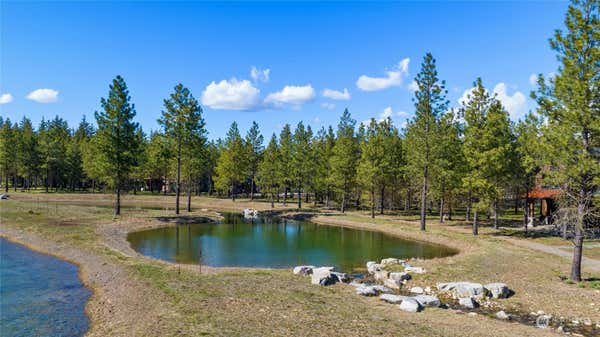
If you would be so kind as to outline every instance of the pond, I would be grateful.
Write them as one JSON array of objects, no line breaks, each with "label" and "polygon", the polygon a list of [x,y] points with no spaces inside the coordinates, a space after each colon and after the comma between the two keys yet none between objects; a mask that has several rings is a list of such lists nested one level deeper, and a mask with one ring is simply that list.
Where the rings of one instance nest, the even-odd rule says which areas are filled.
[{"label": "pond", "polygon": [[199,264],[218,267],[256,267],[285,268],[305,264],[321,266],[334,266],[340,270],[349,272],[363,270],[367,261],[371,260],[378,261],[386,257],[409,258],[413,257],[424,258],[442,257],[456,254],[454,250],[441,246],[403,239],[378,232],[317,224],[309,222],[282,219],[274,217],[249,220],[237,214],[224,214],[224,219],[219,223],[208,223],[184,225],[154,229],[130,233],[127,238],[133,249],[146,256],[178,263],[191,264]]},{"label": "pond", "polygon": [[51,256],[35,252],[25,247],[0,238],[0,335],[5,336],[83,336],[88,329],[89,321],[85,311],[85,305],[92,292],[82,284],[78,277],[78,268],[74,265]]}]

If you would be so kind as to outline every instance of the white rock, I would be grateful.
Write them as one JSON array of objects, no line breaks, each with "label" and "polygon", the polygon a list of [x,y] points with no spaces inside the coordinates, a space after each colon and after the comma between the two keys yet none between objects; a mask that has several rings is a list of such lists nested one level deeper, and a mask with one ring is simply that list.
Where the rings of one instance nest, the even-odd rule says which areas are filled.
[{"label": "white rock", "polygon": [[541,328],[547,328],[549,325],[551,320],[551,316],[549,315],[545,315],[541,314],[543,315],[538,316],[536,320],[536,327]]},{"label": "white rock", "polygon": [[539,315],[543,315],[546,313],[542,310],[538,310],[536,314]]},{"label": "white rock", "polygon": [[367,261],[367,269],[368,273],[372,274],[378,271],[382,270],[382,266],[373,261],[369,261],[368,263]]},{"label": "white rock", "polygon": [[419,294],[423,294],[424,292],[423,288],[418,286],[416,287],[412,287],[410,290],[411,293]]},{"label": "white rock", "polygon": [[305,266],[297,266],[293,268],[293,273],[295,274],[308,275],[312,274],[313,270],[316,267],[307,265]]},{"label": "white rock", "polygon": [[425,273],[426,271],[425,269],[421,267],[405,266],[405,272],[421,273]]},{"label": "white rock", "polygon": [[382,300],[389,303],[394,304],[399,304],[405,299],[409,298],[410,297],[400,295],[390,294],[382,294],[378,297]]},{"label": "white rock", "polygon": [[455,298],[474,297],[480,299],[484,297],[487,292],[485,288],[479,283],[466,282],[452,282],[448,283],[438,283],[437,286],[438,290],[446,292],[452,291]]},{"label": "white rock", "polygon": [[388,278],[383,281],[383,285],[389,288],[394,289],[400,289],[402,284],[402,281],[398,281],[390,278]]},{"label": "white rock", "polygon": [[510,290],[506,284],[502,283],[489,283],[491,284],[487,284],[483,287],[486,289],[490,292],[492,297],[497,299],[500,298],[506,298],[510,295]]},{"label": "white rock", "polygon": [[361,285],[356,288],[357,295],[358,294],[364,296],[375,296],[382,293],[389,293],[393,292],[389,288],[379,285]]},{"label": "white rock", "polygon": [[411,275],[405,272],[392,272],[389,274],[389,278],[390,278],[397,281],[402,281],[409,280],[411,279]]},{"label": "white rock", "polygon": [[322,267],[318,268],[314,268],[311,277],[311,283],[317,285],[328,285],[334,283],[335,283],[335,281],[331,274],[334,268],[332,267]]},{"label": "white rock", "polygon": [[435,307],[439,307],[441,305],[441,301],[435,296],[431,295],[418,295],[413,298],[423,306]]},{"label": "white rock", "polygon": [[348,273],[338,272],[332,271],[331,274],[336,280],[336,282],[339,282],[346,283],[350,281],[350,279],[347,274]]},{"label": "white rock", "polygon": [[431,294],[432,292],[431,287],[427,286],[424,290],[426,294]]},{"label": "white rock", "polygon": [[467,308],[472,309],[476,308],[478,305],[476,301],[473,298],[469,297],[465,297],[463,298],[459,298],[459,305],[460,305]]},{"label": "white rock", "polygon": [[399,264],[400,262],[400,260],[396,258],[385,258],[387,259],[382,259],[380,263],[382,265],[395,264]]},{"label": "white rock", "polygon": [[505,312],[501,310],[502,311],[498,311],[495,315],[498,319],[506,320],[510,320],[511,318],[511,316]]},{"label": "white rock", "polygon": [[421,310],[421,305],[415,300],[411,298],[403,299],[399,307],[401,310],[409,312],[417,312]]},{"label": "white rock", "polygon": [[378,270],[373,273],[373,276],[376,281],[380,281],[382,282],[387,279],[388,279],[389,272],[384,270]]}]

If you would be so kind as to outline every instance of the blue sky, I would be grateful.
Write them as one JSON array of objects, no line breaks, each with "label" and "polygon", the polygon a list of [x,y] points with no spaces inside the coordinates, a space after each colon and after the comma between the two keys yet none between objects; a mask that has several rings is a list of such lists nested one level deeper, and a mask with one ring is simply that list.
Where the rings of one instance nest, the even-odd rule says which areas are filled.
[{"label": "blue sky", "polygon": [[266,137],[286,123],[295,124],[301,119],[315,128],[336,123],[345,107],[360,121],[388,114],[400,125],[413,114],[411,83],[426,52],[431,52],[437,60],[439,76],[446,81],[453,106],[480,75],[489,89],[496,91],[515,119],[534,106],[529,98],[531,74],[556,72],[557,62],[547,43],[555,28],[561,28],[567,2],[512,2],[308,3],[253,3],[69,2],[3,2],[0,7],[0,115],[16,121],[27,115],[37,124],[44,117],[62,116],[73,126],[85,115],[92,121],[94,111],[100,108],[100,97],[106,96],[111,79],[119,73],[125,78],[137,111],[137,119],[146,131],[157,129],[163,100],[180,81],[201,101],[210,138],[222,137],[233,120],[237,121],[243,133],[255,119]]}]

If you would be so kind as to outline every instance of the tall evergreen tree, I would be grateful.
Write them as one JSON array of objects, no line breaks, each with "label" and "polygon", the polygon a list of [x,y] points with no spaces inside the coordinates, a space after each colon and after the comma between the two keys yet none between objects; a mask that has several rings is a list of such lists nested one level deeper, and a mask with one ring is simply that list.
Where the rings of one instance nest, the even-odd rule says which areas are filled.
[{"label": "tall evergreen tree", "polygon": [[31,186],[32,182],[38,174],[40,163],[37,141],[37,135],[30,120],[24,117],[19,126],[19,133],[17,145],[17,156],[18,174],[23,177],[24,181],[23,188],[28,190]]},{"label": "tall evergreen tree", "polygon": [[284,190],[284,197],[283,204],[286,205],[287,203],[287,198],[288,190],[290,189],[293,182],[292,176],[293,162],[293,140],[290,125],[286,124],[282,129],[279,138],[279,156],[278,169],[280,181],[280,185]]},{"label": "tall evergreen tree", "polygon": [[369,191],[370,207],[370,214],[371,218],[375,218],[375,207],[376,203],[375,192],[384,182],[386,170],[385,161],[386,155],[385,140],[385,121],[380,125],[372,118],[365,134],[364,141],[361,142],[361,157],[358,165],[357,172],[359,182]]},{"label": "tall evergreen tree", "polygon": [[274,194],[278,192],[278,186],[279,182],[277,168],[279,157],[279,151],[276,134],[273,134],[269,143],[263,154],[262,159],[258,166],[258,170],[257,174],[258,178],[258,185],[263,194],[268,194],[272,209],[273,208],[275,199]]},{"label": "tall evergreen tree", "polygon": [[435,60],[431,54],[427,52],[421,65],[421,70],[415,79],[418,88],[415,94],[414,102],[415,104],[415,117],[410,122],[407,127],[407,133],[406,140],[408,144],[407,148],[408,152],[407,156],[410,158],[409,164],[413,172],[418,175],[421,180],[421,193],[420,226],[421,230],[426,230],[426,215],[428,184],[430,177],[431,164],[435,159],[437,154],[434,151],[437,138],[436,132],[439,116],[448,109],[449,102],[446,98],[447,91],[445,88],[445,81],[440,81],[438,77]]},{"label": "tall evergreen tree", "polygon": [[247,177],[247,173],[246,148],[243,139],[242,139],[236,122],[233,122],[228,131],[221,153],[217,162],[216,170],[215,187],[221,191],[229,191],[231,197],[235,202],[237,184]]},{"label": "tall evergreen tree", "polygon": [[307,185],[309,185],[309,181],[314,171],[311,148],[312,144],[312,132],[310,128],[311,127],[305,128],[303,123],[299,122],[294,132],[292,146],[292,167],[291,172],[293,184],[296,188],[297,194],[297,204],[299,209],[302,208],[302,193]]},{"label": "tall evergreen tree", "polygon": [[251,182],[250,191],[251,200],[254,200],[255,180],[257,173],[262,151],[263,151],[263,141],[264,139],[260,132],[258,124],[254,120],[251,127],[248,131],[245,141],[247,146],[248,155],[248,168],[250,175]]},{"label": "tall evergreen tree", "polygon": [[138,149],[138,138],[135,133],[139,125],[132,120],[136,116],[135,106],[129,101],[131,100],[127,86],[124,80],[121,76],[117,76],[109,87],[108,97],[100,99],[103,110],[99,112],[95,112],[95,116],[98,127],[95,137],[97,137],[95,144],[98,148],[99,152],[98,161],[102,167],[102,171],[107,175],[114,185],[116,192],[116,200],[114,210],[115,216],[120,215],[121,207],[120,201],[122,185],[135,165],[136,165],[136,153]]},{"label": "tall evergreen tree", "polygon": [[562,207],[565,220],[574,227],[574,251],[570,279],[574,281],[581,281],[581,265],[585,227],[593,215],[593,196],[600,186],[600,123],[600,25],[599,9],[600,2],[596,0],[573,0],[569,6],[565,21],[566,31],[556,30],[550,46],[556,51],[560,64],[557,75],[547,85],[541,75],[538,81],[539,87],[538,92],[533,95],[546,122],[543,131],[549,151],[548,162],[552,169],[548,172],[553,182],[559,185],[563,192]]},{"label": "tall evergreen tree", "polygon": [[4,177],[4,186],[5,192],[8,192],[9,186],[9,180],[11,175],[14,175],[15,165],[13,145],[16,139],[15,130],[9,118],[7,118],[2,125],[0,129],[0,163]]},{"label": "tall evergreen tree", "polygon": [[[167,136],[172,139],[175,147],[174,153],[176,160],[176,198],[175,213],[180,214],[179,200],[181,191],[181,177],[182,159],[186,162],[183,164],[191,168],[191,162],[194,156],[194,148],[203,146],[205,134],[206,134],[204,121],[202,117],[202,110],[198,102],[187,88],[181,84],[177,84],[169,98],[164,100],[164,108],[159,123],[163,128]],[[191,182],[191,171],[188,175],[188,187]],[[190,202],[188,202],[188,211],[191,211],[190,206]],[[184,158],[183,153],[189,154]]]},{"label": "tall evergreen tree", "polygon": [[337,138],[332,151],[333,155],[329,158],[331,169],[330,175],[331,183],[339,194],[341,194],[341,200],[340,205],[342,214],[345,212],[349,195],[353,190],[356,184],[356,173],[357,163],[360,156],[360,151],[357,138],[355,134],[355,129],[356,121],[352,119],[348,109],[345,109],[341,117],[337,130]]}]

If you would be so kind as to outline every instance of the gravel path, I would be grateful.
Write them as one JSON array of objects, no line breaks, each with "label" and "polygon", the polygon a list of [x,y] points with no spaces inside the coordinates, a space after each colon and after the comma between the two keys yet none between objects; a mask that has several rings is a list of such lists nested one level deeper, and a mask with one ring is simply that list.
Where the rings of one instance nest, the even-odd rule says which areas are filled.
[{"label": "gravel path", "polygon": [[[503,238],[512,244],[523,247],[562,257],[569,259],[572,259],[573,253],[565,251],[563,246],[552,246],[540,243],[523,240],[508,238]],[[582,260],[583,268],[584,270],[600,272],[600,260],[592,259],[584,256]]]}]

